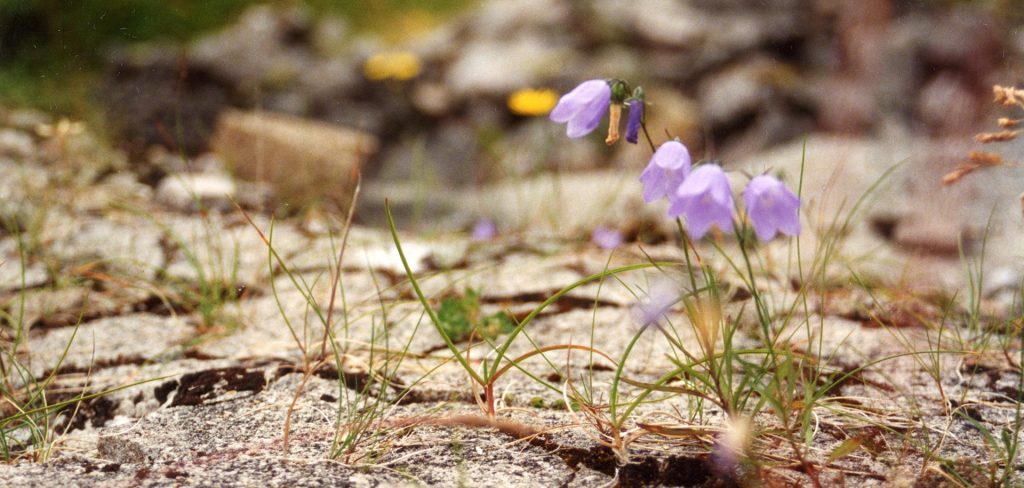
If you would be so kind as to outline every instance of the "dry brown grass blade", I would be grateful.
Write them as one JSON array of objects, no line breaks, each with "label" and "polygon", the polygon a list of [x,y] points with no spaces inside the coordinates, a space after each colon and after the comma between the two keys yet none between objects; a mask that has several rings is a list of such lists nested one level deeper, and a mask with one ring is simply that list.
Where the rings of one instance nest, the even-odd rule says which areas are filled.
[{"label": "dry brown grass blade", "polygon": [[1006,142],[1015,139],[1020,134],[1021,130],[1003,130],[1005,131],[986,133],[980,133],[975,136],[975,140],[978,142],[983,143]]},{"label": "dry brown grass blade", "polygon": [[724,433],[726,429],[718,427],[699,425],[679,425],[641,423],[637,422],[636,426],[651,433],[667,437],[694,437],[706,435]]},{"label": "dry brown grass blade", "polygon": [[943,177],[943,185],[950,185],[956,183],[965,176],[977,170],[982,168],[1002,165],[1006,163],[999,154],[981,151],[972,151],[969,156],[967,162],[963,163]]},{"label": "dry brown grass blade", "polygon": [[998,125],[1002,128],[1006,129],[1010,129],[1018,126],[1024,119],[1011,119],[1006,117],[1002,117],[997,120]]},{"label": "dry brown grass blade", "polygon": [[433,417],[421,416],[392,419],[381,423],[382,427],[393,428],[404,428],[424,425],[435,426],[452,426],[472,428],[490,428],[519,439],[534,438],[543,434],[543,430],[529,425],[509,420],[487,418],[482,416],[466,414],[468,415],[455,415],[443,417]]}]

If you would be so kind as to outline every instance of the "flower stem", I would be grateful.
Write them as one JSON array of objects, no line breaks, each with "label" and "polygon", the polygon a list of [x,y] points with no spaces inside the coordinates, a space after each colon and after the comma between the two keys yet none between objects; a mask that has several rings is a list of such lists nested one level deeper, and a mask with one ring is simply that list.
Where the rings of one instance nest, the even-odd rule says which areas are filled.
[{"label": "flower stem", "polygon": [[[694,254],[699,264],[700,257],[693,245],[692,241],[689,237],[684,228],[681,219],[677,217],[676,220],[680,236],[683,242],[683,248],[692,289],[695,293],[697,286],[692,264],[690,259],[689,250],[693,249]],[[656,148],[646,126],[646,121],[642,120],[640,124],[642,130],[645,138],[648,143],[652,153],[656,152]]]},{"label": "flower stem", "polygon": [[[681,219],[677,217],[676,219],[677,226],[682,242],[687,269],[689,276],[693,293],[696,293],[697,289],[698,289],[690,258],[689,249],[693,247],[693,244],[683,226]],[[699,255],[697,255],[696,249],[693,249],[694,253],[698,260],[698,263],[700,260]]]},{"label": "flower stem", "polygon": [[[656,147],[653,142],[651,138],[647,129],[645,121],[642,120],[640,125],[646,139],[649,145],[653,154],[656,150]],[[645,117],[646,119],[646,114]]]},{"label": "flower stem", "polygon": [[609,397],[609,411],[613,426],[617,429],[621,428],[621,423],[625,421],[625,415],[621,420],[616,417],[616,413],[618,400],[618,387],[623,370],[627,359],[635,345],[647,327],[642,327],[633,337],[627,346],[617,366],[615,374],[612,381]]},{"label": "flower stem", "polygon": [[744,238],[744,233],[740,226],[736,225],[734,230],[745,265],[749,280],[750,291],[751,295],[754,299],[762,329],[764,336],[765,344],[771,359],[771,365],[774,366],[777,362],[774,346],[775,341],[772,337],[770,318],[764,301],[757,289],[753,269],[746,246],[746,241]]}]

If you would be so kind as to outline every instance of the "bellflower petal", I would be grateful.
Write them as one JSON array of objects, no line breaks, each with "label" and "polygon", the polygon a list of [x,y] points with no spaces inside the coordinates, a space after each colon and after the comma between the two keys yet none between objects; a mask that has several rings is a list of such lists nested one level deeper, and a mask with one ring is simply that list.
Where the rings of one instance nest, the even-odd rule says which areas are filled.
[{"label": "bellflower petal", "polygon": [[561,97],[549,116],[552,121],[559,123],[567,123],[567,135],[571,138],[578,138],[590,133],[598,126],[611,101],[611,87],[603,80],[590,80],[582,83],[571,91]]},{"label": "bellflower petal", "polygon": [[639,131],[641,127],[644,111],[644,102],[641,100],[634,100],[629,103],[629,112],[625,137],[628,143],[637,144]]},{"label": "bellflower petal", "polygon": [[706,164],[697,168],[686,178],[672,197],[668,215],[674,217],[685,216],[687,229],[694,239],[702,238],[713,225],[724,231],[731,231],[733,227],[733,216],[734,205],[728,179],[720,167],[712,164]]},{"label": "bellflower petal", "polygon": [[689,173],[691,162],[690,154],[684,145],[677,141],[670,141],[661,145],[652,157],[648,165],[639,178],[643,185],[643,197],[646,203],[650,203],[663,197],[670,197],[673,193],[683,182]]},{"label": "bellflower petal", "polygon": [[691,157],[686,146],[677,141],[668,141],[660,146],[653,156],[651,162],[665,169],[677,169],[685,166],[687,173],[692,162]]},{"label": "bellflower petal", "polygon": [[768,175],[762,175],[754,178],[750,181],[744,191],[744,201],[747,213],[754,226],[755,231],[759,239],[766,242],[775,237],[777,233],[793,236],[800,234],[800,226],[799,213],[800,199],[778,179]]},{"label": "bellflower petal", "polygon": [[651,203],[661,198],[668,197],[682,184],[686,177],[686,171],[682,168],[675,170],[670,170],[664,169],[655,164],[651,164],[641,173],[640,180],[643,185],[643,198],[646,203]]}]

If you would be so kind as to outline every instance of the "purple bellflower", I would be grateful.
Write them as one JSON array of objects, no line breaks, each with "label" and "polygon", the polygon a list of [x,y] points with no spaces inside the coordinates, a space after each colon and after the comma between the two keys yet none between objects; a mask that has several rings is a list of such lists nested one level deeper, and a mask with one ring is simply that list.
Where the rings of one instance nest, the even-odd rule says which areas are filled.
[{"label": "purple bellflower", "polygon": [[641,173],[640,180],[643,185],[643,197],[646,203],[650,203],[663,197],[671,197],[673,193],[683,182],[689,173],[691,164],[691,157],[686,147],[678,141],[670,141],[661,145],[654,154],[645,170]]},{"label": "purple bellflower", "polygon": [[490,240],[497,236],[498,232],[497,228],[494,222],[487,218],[481,218],[475,223],[471,234],[473,240],[480,241],[485,241]]},{"label": "purple bellflower", "polygon": [[706,164],[700,166],[692,172],[678,188],[671,200],[671,204],[668,213],[669,217],[685,216],[687,228],[694,239],[699,239],[705,235],[713,224],[723,231],[731,231],[733,227],[733,216],[734,204],[727,176],[719,166],[712,164]]},{"label": "purple bellflower", "polygon": [[610,250],[622,245],[624,239],[622,234],[615,229],[602,226],[598,226],[593,231],[591,237],[591,242],[603,249]]},{"label": "purple bellflower", "polygon": [[646,297],[642,299],[634,306],[633,313],[634,318],[644,327],[659,323],[665,315],[680,298],[679,288],[670,280],[666,278],[655,282],[651,285]]},{"label": "purple bellflower", "polygon": [[749,182],[744,191],[744,200],[747,213],[752,223],[759,239],[766,242],[775,237],[777,233],[793,236],[799,235],[801,229],[799,215],[800,199],[774,176],[762,175],[754,178]]},{"label": "purple bellflower", "polygon": [[629,102],[629,112],[626,131],[626,141],[633,144],[637,144],[639,131],[640,130],[644,112],[644,101],[636,99]]},{"label": "purple bellflower", "polygon": [[596,129],[610,104],[612,92],[607,82],[603,80],[590,80],[582,83],[568,93],[562,96],[550,114],[550,120],[559,123],[567,123],[567,136],[571,138],[578,138],[586,135]]}]

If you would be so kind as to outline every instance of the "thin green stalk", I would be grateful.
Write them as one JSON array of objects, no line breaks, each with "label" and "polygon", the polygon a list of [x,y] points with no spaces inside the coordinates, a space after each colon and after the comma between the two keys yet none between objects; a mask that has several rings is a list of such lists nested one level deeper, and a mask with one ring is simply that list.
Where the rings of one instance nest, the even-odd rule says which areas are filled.
[{"label": "thin green stalk", "polygon": [[[431,321],[449,349],[459,363],[476,382],[482,386],[488,383],[469,363],[445,331],[439,319],[422,291],[403,251],[394,220],[390,208],[389,202],[385,199],[385,212],[392,237],[404,269],[414,291],[425,310]],[[522,325],[516,329],[521,330]],[[496,361],[500,361],[500,356]]]},{"label": "thin green stalk", "polygon": [[609,397],[609,413],[616,428],[620,427],[625,418],[619,419],[616,415],[618,400],[618,387],[623,370],[627,359],[633,348],[647,327],[645,326],[634,334],[623,353],[618,363],[612,382]]},{"label": "thin green stalk", "polygon": [[603,279],[609,276],[614,276],[625,272],[643,269],[674,265],[678,263],[660,262],[644,263],[623,266],[591,275],[581,279],[563,288],[544,301],[529,313],[509,334],[505,341],[498,349],[494,361],[494,368],[497,368],[503,357],[505,352],[519,333],[539,314],[546,308],[556,302],[562,297],[577,288],[594,281]]}]

